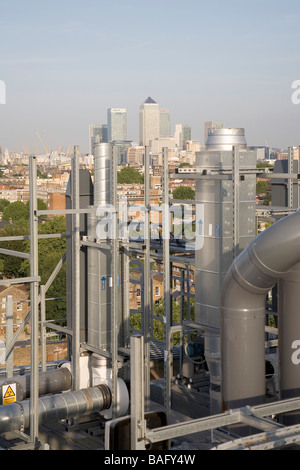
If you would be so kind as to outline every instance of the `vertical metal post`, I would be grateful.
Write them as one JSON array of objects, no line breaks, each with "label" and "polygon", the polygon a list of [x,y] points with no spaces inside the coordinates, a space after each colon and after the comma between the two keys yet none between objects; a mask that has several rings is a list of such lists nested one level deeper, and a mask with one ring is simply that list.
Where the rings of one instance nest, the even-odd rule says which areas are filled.
[{"label": "vertical metal post", "polygon": [[[13,300],[12,295],[7,295],[6,298],[6,346],[7,346],[12,342],[13,338]],[[6,364],[6,376],[8,377],[12,377],[13,375],[13,348],[11,352],[11,353],[7,355]]]},{"label": "vertical metal post", "polygon": [[233,204],[233,259],[237,256],[239,252],[239,146],[234,146],[232,155],[233,159],[232,164],[232,182]]},{"label": "vertical metal post", "polygon": [[171,405],[171,356],[172,352],[171,347],[171,304],[170,281],[170,247],[169,243],[170,235],[170,224],[169,201],[169,186],[168,163],[168,149],[163,147],[163,215],[162,225],[163,231],[163,255],[164,277],[164,378],[165,382],[164,397],[164,405],[167,418],[169,421]]},{"label": "vertical metal post", "polygon": [[[289,208],[293,208],[293,180],[292,178],[288,178],[287,189],[287,205]],[[293,174],[294,170],[293,160],[293,149],[294,148],[290,147],[288,149],[288,172],[290,175]]]},{"label": "vertical metal post", "polygon": [[[39,312],[38,303],[38,281],[33,281],[30,285],[31,315],[31,365],[30,388],[30,437],[34,447],[38,442],[38,401],[39,397],[38,390],[39,358],[38,324],[39,320],[38,316]],[[37,204],[37,190],[36,183],[37,177],[36,156],[30,156],[30,273],[31,277],[38,278],[38,227]]]},{"label": "vertical metal post", "polygon": [[[184,319],[184,312],[185,292],[185,286],[184,271],[181,267],[180,272],[180,290],[181,294],[180,299],[180,325],[183,325]],[[183,328],[181,328],[180,333],[180,360],[179,365],[180,363],[179,374],[181,375],[183,360],[183,347],[182,347],[184,343],[184,332]]]},{"label": "vertical metal post", "polygon": [[115,146],[113,146],[112,159],[111,165],[112,165],[111,173],[112,177],[112,203],[113,207],[112,220],[113,224],[112,245],[112,297],[111,328],[112,332],[111,334],[112,374],[112,419],[117,418],[117,404],[118,398],[117,394],[118,364],[117,360],[118,354],[118,335],[120,326],[117,321],[118,303],[118,262],[119,258],[118,253],[119,248],[118,239],[118,229],[117,227],[118,223],[117,200],[117,150]]},{"label": "vertical metal post", "polygon": [[142,335],[132,335],[130,342],[130,384],[131,406],[131,450],[145,450],[144,438],[145,432],[144,407],[144,352],[144,340]]},{"label": "vertical metal post", "polygon": [[[80,349],[80,215],[77,211],[72,217],[72,254],[73,258],[72,263],[72,277],[73,275],[72,290],[73,298],[72,305],[73,309],[72,314],[72,329],[73,333],[72,340],[72,358],[73,378],[72,382],[73,386],[73,390],[78,390],[80,387],[80,369],[79,365]],[[74,153],[72,163],[72,208],[76,210],[80,209],[79,188],[79,150],[78,146],[74,146]]]},{"label": "vertical metal post", "polygon": [[154,308],[153,301],[154,297],[153,288],[153,275],[155,274],[153,271],[153,266],[154,264],[152,260],[150,262],[150,300],[151,298],[150,307],[150,340],[152,340],[154,335],[153,334]]},{"label": "vertical metal post", "polygon": [[46,348],[46,329],[44,325],[44,324],[46,320],[46,312],[45,291],[46,293],[45,285],[41,285],[40,288],[40,304],[41,326],[41,354],[42,372],[46,372],[47,353]]},{"label": "vertical metal post", "polygon": [[125,348],[130,348],[130,319],[129,296],[129,288],[128,290],[129,282],[129,251],[127,247],[124,247],[122,253],[122,301],[121,308],[122,306],[122,315],[123,319],[122,320],[124,325],[123,332],[124,337],[123,339]]},{"label": "vertical metal post", "polygon": [[[186,291],[188,294],[190,294],[190,269],[189,264],[186,264]],[[190,322],[191,320],[191,302],[190,295],[189,295],[187,297],[187,318]]]},{"label": "vertical metal post", "polygon": [[145,407],[146,411],[150,411],[150,341],[151,337],[150,310],[150,237],[150,175],[149,168],[150,164],[149,151],[149,147],[145,146],[145,160],[144,183],[145,214],[144,239],[145,244],[144,267],[144,336],[145,358]]}]

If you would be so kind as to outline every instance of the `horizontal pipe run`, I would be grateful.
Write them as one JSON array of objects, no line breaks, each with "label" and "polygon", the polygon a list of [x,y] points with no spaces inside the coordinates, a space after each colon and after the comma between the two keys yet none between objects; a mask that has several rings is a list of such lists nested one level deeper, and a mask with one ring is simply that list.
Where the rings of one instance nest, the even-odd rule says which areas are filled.
[{"label": "horizontal pipe run", "polygon": [[[76,418],[81,416],[93,414],[110,408],[111,404],[111,393],[109,388],[105,383],[98,386],[71,392],[65,392],[60,394],[47,396],[40,398],[38,402],[38,424],[41,425],[50,422],[57,422],[64,419]],[[26,400],[6,405],[0,406],[0,434],[7,432],[18,431],[22,432],[29,427],[30,421],[30,415],[31,409],[30,400]]]},{"label": "horizontal pipe run", "polygon": [[[59,368],[40,373],[38,378],[39,386],[39,394],[40,396],[49,394],[53,394],[70,390],[72,383],[72,377],[69,369],[65,368]],[[30,374],[26,374],[4,379],[5,380],[0,381],[0,388],[2,384],[7,384],[10,382],[14,383],[18,383],[21,387],[23,394],[22,400],[30,397]]]}]

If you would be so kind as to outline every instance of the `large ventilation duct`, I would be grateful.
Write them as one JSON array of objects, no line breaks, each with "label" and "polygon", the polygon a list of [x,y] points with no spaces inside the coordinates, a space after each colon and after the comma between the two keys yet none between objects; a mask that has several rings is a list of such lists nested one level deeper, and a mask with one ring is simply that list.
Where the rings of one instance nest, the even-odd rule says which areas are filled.
[{"label": "large ventilation duct", "polygon": [[300,234],[300,212],[298,211],[278,221],[254,239],[249,245],[233,262],[224,280],[221,298],[221,350],[222,372],[222,400],[225,410],[263,402],[265,398],[265,301],[267,293],[278,281],[282,280],[281,285],[281,301],[279,337],[280,351],[280,389],[284,398],[300,395],[300,379],[297,350],[300,342],[299,290]]},{"label": "large ventilation duct", "polygon": [[[110,287],[112,256],[110,251],[101,248],[100,244],[96,247],[88,246],[88,263],[87,267],[88,289],[87,337],[88,344],[97,349],[110,349],[111,339],[111,291]],[[112,158],[113,146],[109,143],[97,143],[94,148],[94,206],[96,210],[102,208],[111,204],[111,192]],[[99,237],[97,233],[97,225],[99,222],[99,215],[90,213],[88,221],[88,240],[95,243]],[[106,214],[103,211],[103,218]]]}]

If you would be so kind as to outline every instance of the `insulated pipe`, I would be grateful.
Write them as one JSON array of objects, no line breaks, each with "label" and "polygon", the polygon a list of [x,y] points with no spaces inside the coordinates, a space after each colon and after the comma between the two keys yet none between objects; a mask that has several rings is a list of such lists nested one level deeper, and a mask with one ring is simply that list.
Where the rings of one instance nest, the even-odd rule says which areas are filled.
[{"label": "insulated pipe", "polygon": [[[66,368],[58,368],[60,369],[49,370],[45,372],[41,372],[38,379],[39,385],[39,394],[40,396],[48,394],[52,394],[70,390],[72,383],[72,376],[70,371]],[[10,382],[20,384],[23,394],[22,399],[29,398],[30,394],[30,374],[26,374],[4,379],[5,380],[0,381],[0,388],[2,384],[6,384]]]},{"label": "insulated pipe", "polygon": [[[107,409],[111,406],[111,393],[109,388],[105,383],[97,386],[73,392],[66,392],[61,394],[43,397],[39,399],[38,408],[38,424],[41,425],[50,422],[58,421],[64,419],[74,418],[85,415],[89,415]],[[18,402],[7,405],[0,406],[0,434],[13,431],[23,431],[29,427],[30,421],[30,400]]]},{"label": "insulated pipe", "polygon": [[[222,404],[224,409],[231,409],[263,402],[265,395],[265,349],[264,345],[265,305],[266,294],[279,280],[284,279],[293,268],[300,260],[300,212],[298,211],[275,223],[253,240],[249,245],[234,261],[224,279],[221,296],[221,350],[222,372]],[[290,354],[290,350],[285,353]]]}]

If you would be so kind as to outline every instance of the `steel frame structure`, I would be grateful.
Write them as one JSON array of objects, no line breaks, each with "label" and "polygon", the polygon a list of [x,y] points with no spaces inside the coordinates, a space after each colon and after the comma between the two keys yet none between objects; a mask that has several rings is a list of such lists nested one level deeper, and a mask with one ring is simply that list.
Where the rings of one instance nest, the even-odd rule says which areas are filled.
[{"label": "steel frame structure", "polygon": [[[116,236],[107,247],[113,252],[112,275],[113,279],[112,290],[113,299],[112,320],[113,331],[111,356],[113,369],[112,392],[113,414],[114,419],[117,400],[117,388],[116,383],[118,374],[117,363],[126,356],[130,358],[131,371],[130,376],[135,398],[131,404],[132,425],[131,429],[132,449],[144,449],[146,441],[155,442],[208,429],[213,429],[239,422],[255,422],[259,429],[272,431],[279,426],[261,419],[268,415],[300,408],[300,400],[288,400],[282,403],[225,413],[219,416],[192,421],[149,431],[144,426],[144,413],[150,408],[150,356],[151,326],[153,318],[151,288],[151,263],[154,259],[163,263],[164,271],[164,312],[163,321],[165,330],[164,341],[164,407],[167,417],[171,411],[171,389],[173,378],[172,364],[173,360],[172,334],[178,330],[182,334],[200,329],[199,325],[192,322],[190,316],[185,320],[181,315],[181,323],[177,325],[172,324],[171,282],[172,278],[171,271],[172,263],[182,263],[189,275],[189,265],[194,265],[194,258],[183,256],[179,249],[176,256],[170,252],[168,235],[170,229],[168,216],[165,212],[163,222],[164,239],[162,252],[152,250],[149,236],[147,236],[143,247],[121,240]],[[71,339],[73,367],[73,390],[78,390],[80,377],[79,358],[82,351],[91,351],[90,346],[80,343],[79,335],[80,296],[79,283],[79,250],[87,241],[80,239],[79,222],[80,214],[94,212],[93,208],[79,209],[79,149],[75,145],[72,166],[72,209],[38,211],[37,206],[36,175],[37,165],[36,156],[30,156],[30,236],[2,237],[0,241],[30,239],[30,254],[25,254],[7,250],[0,250],[3,254],[23,257],[30,260],[30,277],[0,281],[0,285],[29,283],[31,294],[31,308],[15,336],[11,334],[12,299],[8,298],[7,306],[8,330],[7,345],[5,353],[0,359],[7,362],[7,374],[12,373],[12,350],[25,326],[30,320],[32,326],[31,347],[31,385],[30,389],[31,409],[30,435],[19,435],[26,443],[25,448],[32,449],[39,447],[38,430],[38,377],[40,368],[45,371],[47,367],[45,347],[47,335],[46,328],[68,335]],[[46,284],[39,287],[40,279],[38,271],[38,240],[44,238],[67,237],[72,236],[73,250],[73,295],[72,328],[65,328],[46,320],[45,305],[47,291],[66,260],[65,254],[53,271]],[[144,260],[143,297],[143,328],[140,335],[132,335],[125,348],[118,348],[117,337],[117,309],[122,307],[125,318],[129,319],[130,314],[128,294],[128,289],[125,285],[121,300],[117,294],[118,270],[121,265],[124,280],[129,283],[129,256],[137,255]],[[72,214],[72,234],[38,235],[38,216],[51,215]],[[227,178],[232,179],[235,198],[239,175],[236,157],[232,175],[180,175],[192,179]],[[163,148],[163,203],[166,207],[169,203],[168,150]],[[149,166],[149,150],[145,147],[145,208],[150,209]],[[116,162],[114,155],[112,164],[113,202],[116,208],[117,198]],[[188,309],[190,313],[190,302],[189,279],[186,280],[187,289],[181,292],[181,301],[188,298]],[[39,324],[41,328],[42,361],[38,362]],[[145,233],[149,233],[149,212],[147,209],[145,220]],[[117,228],[117,212],[113,217],[116,234]],[[180,281],[183,288],[184,277],[181,272]],[[293,434],[295,429],[286,430]],[[238,215],[234,212],[235,221]],[[39,305],[41,316],[39,321]]]}]

